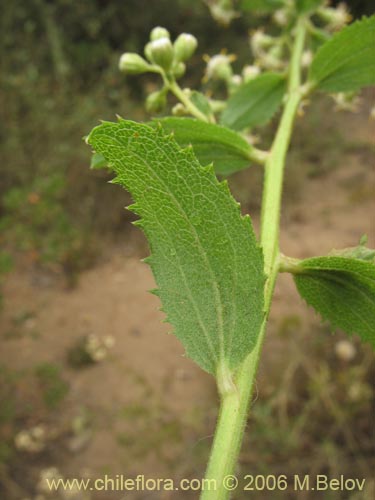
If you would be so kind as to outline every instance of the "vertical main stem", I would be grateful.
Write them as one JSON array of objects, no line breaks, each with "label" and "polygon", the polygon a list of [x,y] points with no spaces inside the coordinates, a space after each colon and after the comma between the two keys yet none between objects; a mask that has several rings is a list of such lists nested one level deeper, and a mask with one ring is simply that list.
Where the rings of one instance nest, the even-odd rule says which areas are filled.
[{"label": "vertical main stem", "polygon": [[281,201],[284,169],[286,154],[289,146],[293,124],[301,98],[300,63],[305,41],[306,23],[302,17],[297,24],[289,72],[288,89],[287,99],[276,135],[268,158],[265,167],[265,173],[261,220],[261,243],[264,255],[265,271],[267,277],[265,289],[265,317],[254,349],[245,360],[239,369],[235,379],[237,390],[223,395],[211,455],[206,473],[207,489],[204,484],[200,500],[227,500],[230,495],[230,485],[226,484],[226,478],[234,473],[239,454],[246,422],[261,350],[278,270],[279,246],[279,232]]}]

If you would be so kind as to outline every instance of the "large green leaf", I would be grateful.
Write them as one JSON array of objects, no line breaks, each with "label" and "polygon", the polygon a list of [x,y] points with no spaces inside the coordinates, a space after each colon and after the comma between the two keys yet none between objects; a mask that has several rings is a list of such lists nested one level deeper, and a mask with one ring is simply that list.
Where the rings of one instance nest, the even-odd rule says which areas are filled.
[{"label": "large green leaf", "polygon": [[129,208],[141,217],[139,224],[143,229],[150,243],[151,255],[148,259],[158,286],[157,294],[161,299],[168,321],[173,325],[175,334],[183,343],[189,356],[203,368],[215,375],[220,370],[234,370],[254,347],[263,318],[263,294],[264,282],[262,253],[257,244],[249,216],[241,216],[239,206],[231,196],[226,181],[219,183],[212,167],[201,167],[191,148],[182,149],[171,135],[166,136],[162,127],[156,128],[120,119],[118,123],[104,123],[93,130],[87,139],[96,152],[100,152],[117,175],[114,181],[129,190],[136,203]]},{"label": "large green leaf", "polygon": [[[339,328],[349,333],[359,334],[361,338],[375,346],[375,266],[372,261],[344,256],[326,256],[302,260],[298,265],[298,270],[294,277],[300,295],[321,314],[324,319],[329,320],[334,328]],[[354,255],[349,252],[345,255]],[[369,256],[365,255],[365,259]]]},{"label": "large green leaf", "polygon": [[364,18],[346,27],[335,35],[318,50],[310,68],[309,79],[319,89],[328,92],[339,92],[354,91],[366,86],[375,85],[375,16],[368,18]]},{"label": "large green leaf", "polygon": [[268,122],[279,108],[286,90],[286,81],[284,76],[276,73],[265,73],[242,85],[230,98],[221,118],[222,125],[238,130],[259,125],[263,125]]},{"label": "large green leaf", "polygon": [[206,123],[195,119],[189,118],[167,117],[158,121],[167,132],[173,132],[176,140],[180,146],[185,147],[191,144],[196,155],[199,161],[203,166],[213,162],[216,173],[226,175],[248,167],[251,161],[253,148],[244,138],[234,131],[222,126]]}]

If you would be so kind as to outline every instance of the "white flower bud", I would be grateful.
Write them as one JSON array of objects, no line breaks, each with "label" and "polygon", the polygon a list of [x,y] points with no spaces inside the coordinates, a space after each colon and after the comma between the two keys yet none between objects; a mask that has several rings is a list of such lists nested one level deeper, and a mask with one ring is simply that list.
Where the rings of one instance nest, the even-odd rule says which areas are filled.
[{"label": "white flower bud", "polygon": [[148,112],[152,113],[156,113],[162,111],[166,105],[166,93],[164,89],[161,89],[163,90],[152,92],[154,93],[149,94],[149,95],[146,100],[146,108]]},{"label": "white flower bud", "polygon": [[317,12],[320,17],[327,23],[327,27],[333,31],[340,30],[344,26],[351,21],[352,17],[349,12],[347,7],[345,3],[341,3],[335,8],[325,7],[318,10]]},{"label": "white flower bud", "polygon": [[242,75],[245,82],[247,82],[253,79],[259,75],[260,73],[260,69],[258,66],[254,65],[248,65],[244,67],[242,71]]},{"label": "white flower bud", "polygon": [[170,38],[170,35],[169,31],[165,28],[158,26],[154,28],[153,29],[150,34],[150,40],[153,41],[154,41],[161,38]]},{"label": "white flower bud", "polygon": [[188,113],[188,111],[182,103],[177,103],[172,109],[172,114],[175,116],[186,116]]},{"label": "white flower bud", "polygon": [[207,65],[204,80],[223,80],[229,82],[233,75],[233,71],[231,67],[231,63],[234,59],[234,56],[230,55],[223,54],[219,54],[207,59]]},{"label": "white flower bud", "polygon": [[257,61],[259,65],[267,69],[274,70],[282,69],[284,67],[283,54],[283,50],[280,45],[276,45],[269,50],[269,51],[264,53],[260,55],[259,59]]},{"label": "white flower bud", "polygon": [[186,66],[183,62],[179,62],[173,66],[172,72],[176,79],[180,78],[184,75],[186,70]]},{"label": "white flower bud", "polygon": [[152,42],[148,42],[144,48],[144,53],[147,59],[152,63],[153,63],[152,56],[151,46]]},{"label": "white flower bud", "polygon": [[179,35],[174,44],[174,51],[176,60],[183,62],[191,58],[197,47],[198,43],[197,39],[193,35],[185,33]]},{"label": "white flower bud", "polygon": [[230,90],[233,91],[237,89],[242,83],[242,77],[239,75],[233,75],[230,81],[228,82]]},{"label": "white flower bud", "polygon": [[290,19],[290,11],[287,9],[280,9],[275,11],[273,15],[273,19],[277,25],[283,27],[287,25]]},{"label": "white flower bud", "polygon": [[169,38],[164,37],[158,39],[151,42],[146,47],[149,54],[151,60],[156,64],[165,70],[169,70],[173,61],[174,53],[173,47],[171,42]]},{"label": "white flower bud", "polygon": [[220,24],[224,26],[228,26],[234,18],[240,17],[236,11],[231,8],[231,5],[227,2],[215,2],[215,0],[211,1],[209,0],[205,0],[210,10],[212,17]]},{"label": "white flower bud", "polygon": [[150,67],[146,60],[145,61],[142,57],[135,53],[124,53],[120,58],[119,65],[119,69],[123,72],[129,74],[139,74],[148,71]]},{"label": "white flower bud", "polygon": [[265,34],[263,29],[258,29],[253,32],[250,38],[250,45],[254,56],[259,56],[264,53],[264,50],[272,46],[275,42],[275,38]]}]

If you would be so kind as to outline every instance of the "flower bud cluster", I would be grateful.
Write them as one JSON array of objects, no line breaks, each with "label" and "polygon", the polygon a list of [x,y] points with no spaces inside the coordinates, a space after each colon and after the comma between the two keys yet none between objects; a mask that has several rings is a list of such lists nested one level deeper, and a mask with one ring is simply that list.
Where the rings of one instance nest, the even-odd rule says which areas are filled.
[{"label": "flower bud cluster", "polygon": [[167,73],[171,73],[176,78],[180,78],[186,71],[185,62],[191,58],[197,47],[198,43],[196,38],[192,35],[187,33],[183,33],[178,36],[174,43],[172,43],[168,30],[162,27],[155,27],[150,34],[150,40],[146,45],[144,49],[145,59],[136,53],[125,53],[121,56],[119,64],[120,70],[128,74],[141,74],[149,71],[154,72],[160,72],[160,70]]}]

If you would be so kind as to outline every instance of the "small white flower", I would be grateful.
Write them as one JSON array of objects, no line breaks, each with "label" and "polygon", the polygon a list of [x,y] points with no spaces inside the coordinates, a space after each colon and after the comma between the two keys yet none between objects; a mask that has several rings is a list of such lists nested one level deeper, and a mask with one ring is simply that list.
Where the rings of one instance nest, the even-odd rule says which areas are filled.
[{"label": "small white flower", "polygon": [[150,67],[146,60],[145,61],[142,57],[135,53],[125,53],[120,56],[119,67],[120,71],[129,74],[140,74],[148,71]]},{"label": "small white flower", "polygon": [[173,61],[174,54],[174,50],[171,42],[168,37],[163,37],[155,40],[147,44],[147,56],[150,57],[151,61],[163,68],[163,69],[168,71]]},{"label": "small white flower", "polygon": [[280,10],[276,10],[273,16],[273,18],[276,24],[283,27],[287,25],[290,19],[290,11],[287,9],[278,9]]},{"label": "small white flower", "polygon": [[357,112],[361,103],[360,97],[354,92],[349,92],[345,93],[341,91],[340,93],[334,94],[332,96],[336,104],[335,111],[346,111]]},{"label": "small white flower", "polygon": [[40,425],[32,428],[28,430],[23,430],[18,433],[15,437],[15,446],[20,450],[32,453],[37,453],[43,450],[46,444],[46,431],[44,426]]},{"label": "small white flower", "polygon": [[254,56],[259,57],[263,55],[266,49],[270,48],[275,42],[275,38],[265,34],[263,28],[255,30],[251,35],[250,40],[250,45]]},{"label": "small white flower", "polygon": [[237,86],[241,85],[242,81],[242,79],[240,75],[233,75],[231,81],[231,83],[232,85],[237,87]]},{"label": "small white flower", "polygon": [[210,10],[212,16],[218,23],[223,25],[228,26],[233,19],[239,16],[239,15],[231,6],[228,2],[224,2],[219,0],[205,0],[205,2],[208,6]]},{"label": "small white flower", "polygon": [[221,80],[230,81],[233,75],[231,64],[235,59],[234,55],[223,54],[219,54],[210,58],[209,56],[205,57],[205,60],[207,63],[204,79],[205,81],[212,80]]},{"label": "small white flower", "polygon": [[259,75],[261,71],[259,67],[260,66],[252,65],[248,65],[244,67],[242,71],[242,75],[245,82],[247,82],[253,79]]},{"label": "small white flower", "polygon": [[306,68],[310,66],[312,62],[313,58],[313,54],[311,50],[307,50],[303,52],[301,60],[302,67]]}]

